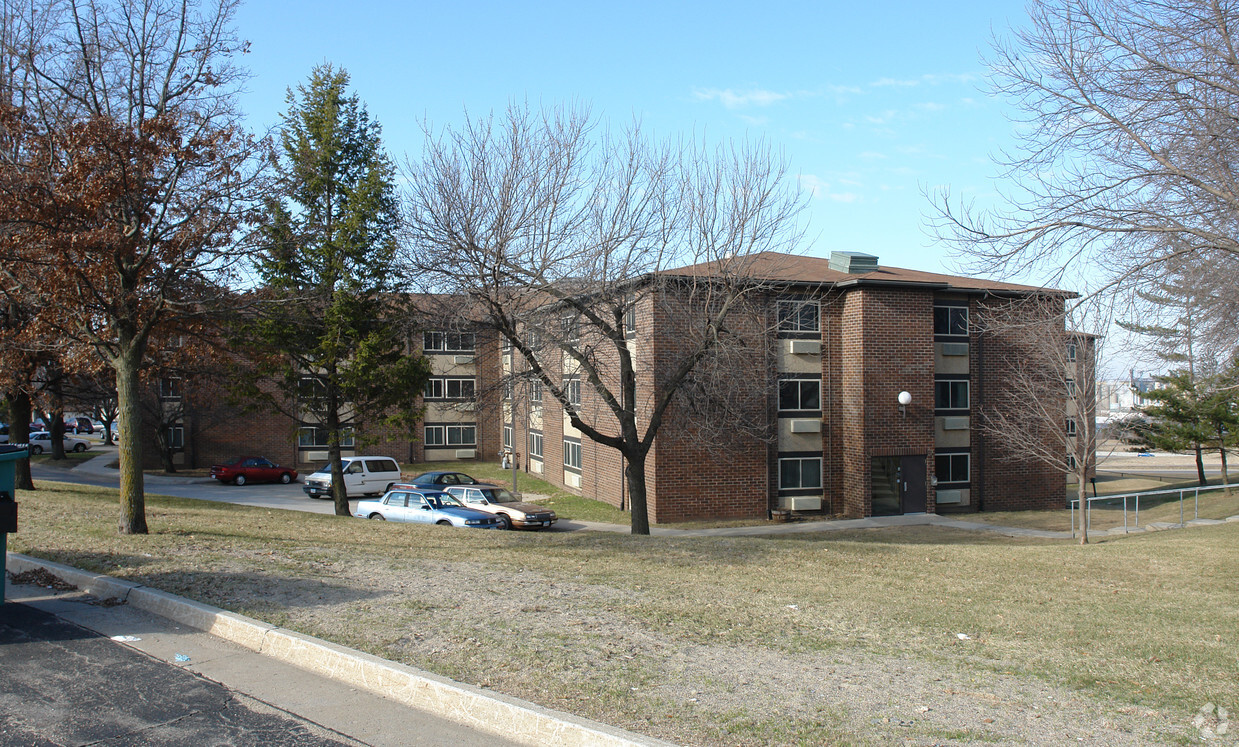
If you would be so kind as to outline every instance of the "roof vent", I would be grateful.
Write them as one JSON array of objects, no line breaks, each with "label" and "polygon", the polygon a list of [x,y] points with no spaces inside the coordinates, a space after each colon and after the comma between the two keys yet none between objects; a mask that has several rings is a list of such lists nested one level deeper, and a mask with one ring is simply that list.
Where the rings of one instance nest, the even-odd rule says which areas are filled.
[{"label": "roof vent", "polygon": [[842,252],[836,251],[831,253],[829,264],[829,268],[834,271],[850,274],[861,274],[876,271],[878,267],[878,256],[857,252]]}]

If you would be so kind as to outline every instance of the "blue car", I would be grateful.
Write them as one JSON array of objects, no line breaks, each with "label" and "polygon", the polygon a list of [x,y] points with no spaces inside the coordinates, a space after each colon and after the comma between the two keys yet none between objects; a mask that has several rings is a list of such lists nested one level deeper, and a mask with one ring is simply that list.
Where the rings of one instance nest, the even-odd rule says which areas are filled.
[{"label": "blue car", "polygon": [[410,485],[396,485],[380,498],[359,501],[353,514],[358,518],[455,526],[460,527],[497,529],[502,527],[498,517],[478,510],[467,508],[450,495],[439,491],[419,489]]}]

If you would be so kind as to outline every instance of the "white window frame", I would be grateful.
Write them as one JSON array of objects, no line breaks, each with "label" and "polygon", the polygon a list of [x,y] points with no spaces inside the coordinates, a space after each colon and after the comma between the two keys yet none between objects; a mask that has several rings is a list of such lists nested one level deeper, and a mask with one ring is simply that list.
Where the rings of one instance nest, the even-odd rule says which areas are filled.
[{"label": "white window frame", "polygon": [[[778,459],[779,485],[778,489],[782,491],[799,490],[812,490],[823,489],[823,457],[782,457]],[[805,485],[804,481],[803,462],[815,462],[817,466],[817,484]],[[784,479],[785,475],[784,465],[791,462],[798,462],[798,484],[794,485],[785,484]]]},{"label": "white window frame", "polygon": [[[968,306],[963,304],[935,304],[934,309],[934,334],[955,337],[962,337],[970,334],[970,315]],[[953,314],[963,311],[963,332],[951,332]],[[940,310],[946,312],[946,331],[938,331],[938,316]]]},{"label": "white window frame", "polygon": [[[779,380],[778,408],[779,412],[797,411],[812,412],[822,411],[822,390],[820,378],[787,378]],[[817,390],[816,394],[817,402],[817,407],[803,407],[804,401],[804,384],[815,384]],[[784,399],[783,395],[784,387],[793,383],[797,384],[796,391],[796,407],[784,407]]]},{"label": "white window frame", "polygon": [[507,425],[503,425],[503,444],[506,449],[512,449],[513,433],[513,426]]},{"label": "white window frame", "polygon": [[[472,401],[476,395],[476,377],[433,377],[427,381],[423,396],[427,400],[457,400]],[[455,396],[452,393],[453,386],[456,390]],[[465,389],[470,390],[465,393]]]},{"label": "white window frame", "polygon": [[577,408],[581,407],[581,382],[579,378],[569,378],[564,380],[564,395],[570,405]]},{"label": "white window frame", "polygon": [[423,437],[423,446],[430,448],[454,448],[477,447],[476,424],[428,424],[424,426]]},{"label": "white window frame", "polygon": [[[328,446],[327,439],[327,430],[322,424],[303,423],[298,429],[298,447],[303,448],[323,448]],[[355,433],[351,427],[342,428],[340,447],[345,448],[352,448],[355,443]],[[316,436],[321,432],[323,436],[321,443],[315,438],[308,440],[304,437],[308,431]]]},{"label": "white window frame", "polygon": [[1066,420],[1066,435],[1069,437],[1077,437],[1077,423],[1076,419],[1072,417],[1068,417]]},{"label": "white window frame", "polygon": [[964,462],[964,475],[963,479],[948,479],[943,474],[939,474],[938,466],[935,462],[935,477],[939,484],[955,484],[966,483],[970,481],[971,460],[969,453],[947,453],[945,454],[936,454],[934,459],[947,459],[953,461],[963,458]]},{"label": "white window frame", "polygon": [[423,342],[423,352],[474,353],[476,348],[476,338],[474,333],[461,333],[438,330],[424,331]]},{"label": "white window frame", "polygon": [[[777,324],[779,332],[795,333],[800,332],[821,332],[821,311],[820,302],[816,300],[796,299],[779,299],[776,304]],[[811,324],[805,315],[804,311],[809,308],[813,310]]]},{"label": "white window frame", "polygon": [[582,445],[580,442],[564,439],[563,444],[563,460],[565,468],[578,470],[582,470]]},{"label": "white window frame", "polygon": [[[956,380],[941,380],[935,381],[935,410],[961,410],[970,408],[970,381],[966,380]],[[946,404],[939,404],[938,389],[940,385],[949,385],[948,394],[952,396],[948,396],[948,400]],[[960,385],[961,383],[964,387],[963,392],[964,392],[962,405],[951,398],[955,392],[954,385]]]},{"label": "white window frame", "polygon": [[543,458],[543,443],[544,439],[543,434],[530,432],[529,437],[529,449],[531,458],[536,458],[540,460]]}]

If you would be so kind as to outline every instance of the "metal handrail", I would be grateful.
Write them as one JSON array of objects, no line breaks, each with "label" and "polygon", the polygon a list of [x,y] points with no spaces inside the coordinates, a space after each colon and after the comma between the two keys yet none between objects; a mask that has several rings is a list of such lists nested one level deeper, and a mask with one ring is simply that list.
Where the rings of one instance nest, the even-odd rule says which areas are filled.
[{"label": "metal handrail", "polygon": [[[1192,492],[1194,499],[1194,519],[1199,519],[1199,497],[1201,492],[1229,489],[1239,487],[1234,485],[1216,485],[1174,489],[1174,488],[1110,495],[1085,497],[1086,504],[1081,521],[1082,525],[1091,531],[1091,506],[1093,502],[1102,501],[1113,502],[1121,499],[1123,503],[1124,521],[1124,533],[1130,532],[1128,521],[1128,499],[1133,500],[1133,521],[1131,527],[1139,528],[1139,502],[1141,497],[1162,496],[1177,492],[1179,496],[1180,512],[1180,526],[1185,525],[1184,510],[1185,494]],[[1076,538],[1076,514],[1079,509],[1080,498],[1074,498],[1069,501],[1071,516],[1072,537]]]}]

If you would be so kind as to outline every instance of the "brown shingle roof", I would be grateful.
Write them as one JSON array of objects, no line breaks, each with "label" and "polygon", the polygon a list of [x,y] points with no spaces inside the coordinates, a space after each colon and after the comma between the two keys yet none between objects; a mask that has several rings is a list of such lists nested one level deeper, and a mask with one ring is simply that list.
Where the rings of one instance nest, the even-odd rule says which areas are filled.
[{"label": "brown shingle roof", "polygon": [[[942,286],[944,290],[956,290],[968,292],[1024,293],[1033,292],[1074,296],[1070,291],[967,277],[955,276],[880,265],[876,271],[852,274],[831,269],[827,258],[770,252],[763,252],[740,260],[732,271],[748,276],[793,284],[829,284],[845,286],[852,284],[888,283],[896,285],[916,284]],[[720,274],[720,262],[711,262],[665,271],[661,274],[706,277]]]}]

